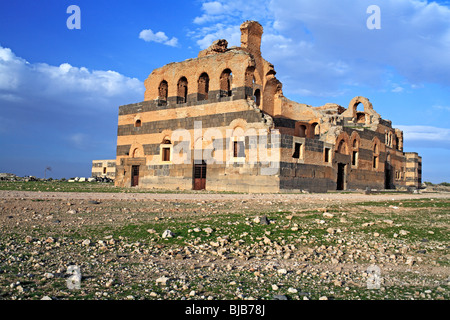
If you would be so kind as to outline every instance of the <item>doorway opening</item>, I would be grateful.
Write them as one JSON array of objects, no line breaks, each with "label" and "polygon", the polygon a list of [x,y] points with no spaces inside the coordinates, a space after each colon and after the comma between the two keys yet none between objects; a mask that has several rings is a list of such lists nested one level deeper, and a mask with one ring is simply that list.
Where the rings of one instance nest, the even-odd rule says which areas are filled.
[{"label": "doorway opening", "polygon": [[346,164],[340,163],[338,163],[337,183],[337,190],[345,190],[345,180]]},{"label": "doorway opening", "polygon": [[392,189],[392,168],[389,162],[386,162],[385,165],[385,189]]},{"label": "doorway opening", "polygon": [[206,168],[206,163],[203,159],[201,162],[194,162],[193,187],[194,190],[201,190],[205,189],[206,185],[206,172],[207,166]]},{"label": "doorway opening", "polygon": [[139,182],[139,167],[138,165],[134,165],[132,166],[131,175],[131,187],[138,186]]}]

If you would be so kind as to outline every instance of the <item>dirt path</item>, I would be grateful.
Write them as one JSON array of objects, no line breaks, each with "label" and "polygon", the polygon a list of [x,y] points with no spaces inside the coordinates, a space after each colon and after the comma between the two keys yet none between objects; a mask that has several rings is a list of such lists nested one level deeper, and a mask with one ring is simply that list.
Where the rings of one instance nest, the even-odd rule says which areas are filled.
[{"label": "dirt path", "polygon": [[198,193],[89,193],[67,192],[45,192],[23,191],[0,191],[0,199],[13,199],[17,198],[30,199],[59,199],[64,200],[68,199],[101,200],[177,200],[196,200],[200,201],[209,200],[291,200],[318,201],[329,201],[333,200],[345,202],[364,201],[383,201],[413,199],[436,198],[450,198],[450,193],[443,193],[397,194],[376,194],[350,193],[285,194],[232,194]]}]

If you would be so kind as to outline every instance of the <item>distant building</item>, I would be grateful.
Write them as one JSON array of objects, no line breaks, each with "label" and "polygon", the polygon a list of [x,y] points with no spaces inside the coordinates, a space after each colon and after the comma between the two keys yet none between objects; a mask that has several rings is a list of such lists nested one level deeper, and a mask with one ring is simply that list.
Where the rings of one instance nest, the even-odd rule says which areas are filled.
[{"label": "distant building", "polygon": [[[346,108],[332,102],[316,107],[290,100],[284,96],[281,83],[275,76],[275,67],[261,56],[260,46],[263,27],[256,21],[246,21],[241,26],[241,46],[228,48],[226,39],[217,40],[195,58],[168,64],[152,71],[146,80],[144,102],[119,106],[115,186],[133,186],[170,189],[199,189],[246,192],[278,192],[283,189],[306,190],[317,192],[353,189],[392,189],[400,187],[421,187],[422,158],[416,153],[403,151],[403,132],[393,127],[391,121],[383,118],[375,111],[369,99],[356,95]],[[100,165],[98,170],[104,175],[115,168]]]},{"label": "distant building", "polygon": [[92,177],[97,177],[113,179],[115,178],[116,164],[116,160],[114,159],[112,160],[93,160],[92,163]]}]

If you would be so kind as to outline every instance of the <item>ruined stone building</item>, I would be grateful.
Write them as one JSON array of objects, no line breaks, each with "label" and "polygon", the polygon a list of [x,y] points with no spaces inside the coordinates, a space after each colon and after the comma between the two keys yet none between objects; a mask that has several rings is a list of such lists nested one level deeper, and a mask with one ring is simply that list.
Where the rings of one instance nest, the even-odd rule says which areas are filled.
[{"label": "ruined stone building", "polygon": [[113,179],[115,178],[116,164],[115,159],[111,160],[93,160],[92,163],[92,169],[91,176],[95,178],[106,178]]},{"label": "ruined stone building", "polygon": [[198,189],[246,192],[278,192],[284,189],[324,192],[330,190],[365,189],[387,189],[410,186],[419,188],[421,181],[421,157],[416,153],[403,151],[403,133],[376,112],[368,98],[357,96],[351,100],[347,108],[331,103],[315,107],[289,100],[284,95],[273,65],[262,57],[260,49],[263,28],[257,21],[246,21],[241,26],[241,46],[228,48],[227,40],[217,40],[208,48],[199,52],[198,57],[175,63],[170,63],[153,71],[146,80],[144,101],[119,107],[115,186],[133,186],[170,189]]}]

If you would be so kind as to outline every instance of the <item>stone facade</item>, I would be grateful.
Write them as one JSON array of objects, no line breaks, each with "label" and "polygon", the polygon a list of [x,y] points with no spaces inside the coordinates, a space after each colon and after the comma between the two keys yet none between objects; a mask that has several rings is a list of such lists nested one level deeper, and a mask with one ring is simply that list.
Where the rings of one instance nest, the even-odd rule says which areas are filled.
[{"label": "stone facade", "polygon": [[[421,183],[421,158],[415,153],[403,153],[403,133],[393,127],[390,121],[381,118],[367,98],[355,97],[346,108],[335,104],[314,107],[287,99],[283,94],[281,82],[275,77],[276,73],[272,64],[262,58],[260,50],[262,27],[257,21],[246,21],[241,26],[241,47],[229,47],[225,39],[217,40],[208,48],[200,52],[197,58],[169,64],[154,70],[145,81],[146,88],[144,101],[119,107],[115,185],[120,186],[133,186],[170,189],[199,189],[248,192],[278,192],[284,189],[305,190],[317,192],[352,189],[390,189],[400,187],[419,187]],[[358,110],[358,105],[363,105],[363,111]]]},{"label": "stone facade", "polygon": [[117,160],[114,159],[110,160],[93,160],[92,163],[92,172],[91,176],[95,178],[97,177],[104,178],[115,179],[116,167],[116,161]]}]

